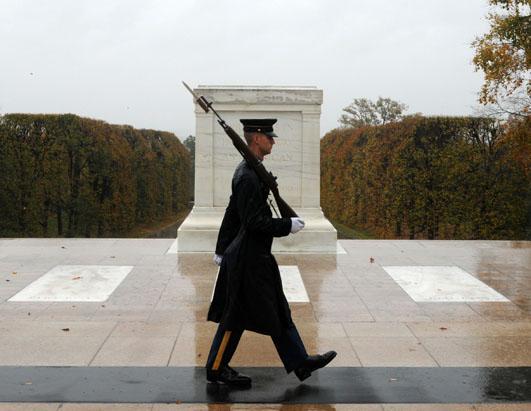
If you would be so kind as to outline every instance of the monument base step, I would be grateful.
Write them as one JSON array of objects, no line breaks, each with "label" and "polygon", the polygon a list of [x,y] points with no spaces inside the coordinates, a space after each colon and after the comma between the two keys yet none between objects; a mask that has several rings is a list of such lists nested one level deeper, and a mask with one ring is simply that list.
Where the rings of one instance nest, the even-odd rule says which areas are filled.
[{"label": "monument base step", "polygon": [[[275,238],[272,249],[273,253],[302,253],[337,254],[337,231],[325,217],[320,208],[306,208],[294,210],[305,222],[305,228],[295,235],[291,235],[280,238]],[[225,208],[194,207],[192,211],[178,229],[178,242],[177,253],[194,252],[214,252],[218,234],[224,214]]]}]

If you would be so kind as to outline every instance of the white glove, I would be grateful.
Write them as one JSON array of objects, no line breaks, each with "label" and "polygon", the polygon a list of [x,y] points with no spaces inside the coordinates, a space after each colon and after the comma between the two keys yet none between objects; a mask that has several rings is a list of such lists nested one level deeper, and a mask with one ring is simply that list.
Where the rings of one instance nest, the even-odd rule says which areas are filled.
[{"label": "white glove", "polygon": [[219,266],[221,265],[222,259],[223,257],[220,255],[215,254],[213,258],[213,262],[217,265]]},{"label": "white glove", "polygon": [[305,225],[304,221],[300,218],[296,217],[292,217],[291,220],[291,233],[294,234],[298,232],[303,229]]}]

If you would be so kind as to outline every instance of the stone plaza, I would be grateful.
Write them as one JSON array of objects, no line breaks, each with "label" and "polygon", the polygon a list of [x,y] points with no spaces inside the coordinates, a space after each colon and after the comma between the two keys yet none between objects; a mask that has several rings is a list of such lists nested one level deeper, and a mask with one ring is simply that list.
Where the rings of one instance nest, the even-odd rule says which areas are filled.
[{"label": "stone plaza", "polygon": [[[210,253],[175,253],[174,240],[138,239],[1,239],[0,250],[0,410],[237,410],[258,409],[281,410],[529,410],[531,350],[531,243],[502,241],[428,241],[340,240],[337,255],[301,254],[277,254],[293,316],[310,353],[336,349],[337,359],[302,384],[292,375],[285,375],[270,338],[246,331],[231,364],[254,377],[251,391],[211,392],[204,379],[203,367],[216,325],[205,320],[217,272]],[[282,382],[275,385],[272,375]]]}]

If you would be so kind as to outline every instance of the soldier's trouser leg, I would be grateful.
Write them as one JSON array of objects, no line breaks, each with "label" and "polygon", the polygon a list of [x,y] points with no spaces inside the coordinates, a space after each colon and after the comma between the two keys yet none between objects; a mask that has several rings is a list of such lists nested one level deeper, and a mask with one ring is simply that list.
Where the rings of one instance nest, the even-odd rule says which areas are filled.
[{"label": "soldier's trouser leg", "polygon": [[279,337],[272,337],[274,344],[287,372],[289,373],[298,367],[308,356],[306,350],[296,327],[292,325],[292,327],[285,329]]},{"label": "soldier's trouser leg", "polygon": [[221,369],[229,363],[236,349],[242,334],[244,330],[226,330],[220,323],[213,340],[207,361],[206,367],[213,370]]}]

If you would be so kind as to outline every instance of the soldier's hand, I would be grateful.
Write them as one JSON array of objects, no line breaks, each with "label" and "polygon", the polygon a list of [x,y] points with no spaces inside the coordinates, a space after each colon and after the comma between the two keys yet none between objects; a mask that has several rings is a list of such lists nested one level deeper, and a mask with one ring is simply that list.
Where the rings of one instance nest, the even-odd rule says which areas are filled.
[{"label": "soldier's hand", "polygon": [[220,255],[215,254],[213,258],[213,262],[217,265],[219,266],[221,265],[222,259],[223,257]]},{"label": "soldier's hand", "polygon": [[291,233],[294,234],[298,232],[303,229],[305,225],[304,221],[300,218],[296,217],[292,217],[291,220],[292,225],[291,226]]}]

